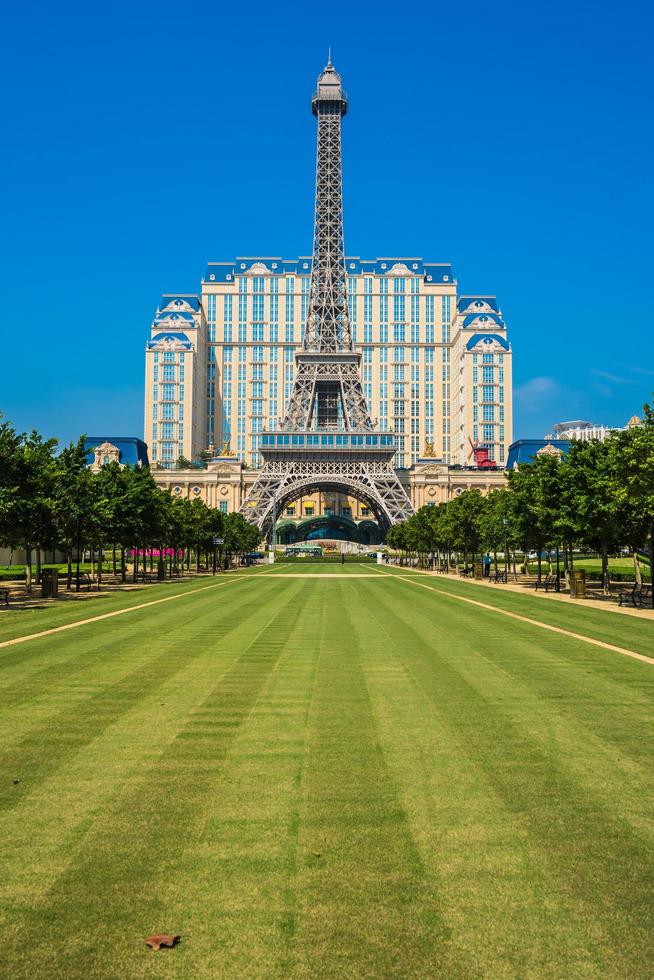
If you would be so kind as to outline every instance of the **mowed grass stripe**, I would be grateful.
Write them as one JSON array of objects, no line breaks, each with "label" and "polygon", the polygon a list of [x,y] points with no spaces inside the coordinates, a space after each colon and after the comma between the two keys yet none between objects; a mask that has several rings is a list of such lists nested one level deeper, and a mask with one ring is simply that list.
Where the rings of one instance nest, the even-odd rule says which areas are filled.
[{"label": "mowed grass stripe", "polygon": [[[244,589],[236,594],[229,605],[221,604],[217,598],[200,595],[182,610],[169,606],[157,611],[155,623],[149,610],[135,611],[129,623],[110,621],[89,625],[73,639],[67,634],[36,640],[30,647],[30,668],[36,656],[44,670],[35,676],[31,670],[24,679],[24,664],[12,655],[15,684],[0,686],[0,695],[5,705],[0,716],[0,772],[10,772],[21,781],[17,787],[9,779],[0,784],[0,809],[15,805],[50,774],[59,761],[71,756],[137,705],[146,692],[154,693],[179,671],[184,670],[189,660],[203,656],[202,641],[208,639],[212,647],[234,629],[248,630],[251,616],[257,611],[265,594],[272,595],[273,587],[263,587],[261,596]],[[62,652],[66,658],[63,663],[57,663],[57,652]],[[47,666],[51,658],[56,659],[53,668]],[[48,752],[41,751],[44,744],[48,744]]]},{"label": "mowed grass stripe", "polygon": [[308,757],[307,728],[314,689],[324,607],[324,590],[307,580],[301,594],[292,630],[276,638],[283,646],[280,658],[231,744],[212,794],[205,802],[203,831],[188,845],[177,866],[175,875],[162,882],[162,901],[189,940],[179,970],[188,977],[289,976],[297,916],[296,872],[313,857],[299,848],[298,838],[304,769]]},{"label": "mowed grass stripe", "polygon": [[[175,874],[180,857],[204,825],[206,802],[212,798],[226,753],[280,657],[282,645],[271,645],[266,635],[272,628],[290,633],[302,604],[298,602],[299,582],[258,607],[261,620],[256,635],[239,644],[238,630],[232,637],[235,653],[232,666],[217,679],[208,676],[205,694],[175,736],[155,758],[143,758],[143,768],[95,820],[67,868],[40,903],[24,909],[19,928],[0,948],[0,965],[12,966],[12,976],[86,977],[107,975],[107,948],[111,949],[112,976],[133,976],[148,968],[147,951],[142,945],[142,937],[162,927],[171,912],[161,904],[161,882]],[[52,938],[43,929],[44,920],[67,941],[58,947],[56,965],[52,961]],[[210,733],[202,730],[207,718],[212,722]]]},{"label": "mowed grass stripe", "polygon": [[289,975],[322,977],[427,976],[451,976],[452,950],[438,895],[429,886],[392,775],[384,761],[362,671],[363,652],[352,623],[360,613],[361,593],[357,582],[340,581],[322,584],[325,608],[319,661],[309,724],[309,747],[303,779],[303,800],[300,815],[300,852],[307,856],[297,873],[298,915],[289,968]]},{"label": "mowed grass stripe", "polygon": [[[547,646],[548,656],[560,654],[559,669],[568,672],[568,656],[585,657],[582,643],[562,637],[546,644],[542,634],[525,626],[518,632],[467,636],[461,621],[445,598],[435,603],[416,600],[410,608],[399,603],[390,614],[387,606],[367,604],[383,622],[416,686],[431,702],[434,713],[449,732],[449,739],[469,756],[463,770],[475,766],[499,801],[494,829],[503,828],[508,810],[515,825],[505,838],[506,880],[502,881],[501,867],[493,870],[493,882],[516,900],[512,909],[492,908],[484,926],[490,962],[505,963],[507,976],[529,973],[527,957],[535,956],[536,976],[569,975],[640,976],[644,964],[652,961],[654,946],[649,920],[654,856],[650,796],[651,778],[646,762],[629,768],[630,793],[625,797],[619,757],[612,750],[607,752],[591,726],[585,733],[583,712],[573,722],[558,715],[556,696],[538,708],[536,698],[524,696],[523,685],[512,673],[527,642],[532,653]],[[479,863],[479,909],[473,909],[466,931],[478,929],[483,921],[483,906],[493,893],[492,882],[482,874],[487,853],[481,838],[469,853]],[[644,669],[621,660],[627,702],[635,673],[642,675]],[[641,715],[621,722],[639,732],[642,723],[651,731],[651,713],[643,705]],[[439,620],[451,642],[444,651],[430,632]],[[587,699],[604,694],[602,678],[597,686],[591,673],[587,682]],[[465,791],[458,805],[473,810],[476,796]],[[530,929],[530,945],[514,944],[521,930]],[[448,875],[446,880],[459,885],[465,875]],[[536,903],[526,893],[532,878]],[[398,778],[407,771],[404,761],[397,766]],[[510,950],[523,961],[505,959]],[[392,737],[387,744],[396,752],[397,742]],[[461,895],[452,907],[461,908]],[[413,792],[409,778],[405,792]]]},{"label": "mowed grass stripe", "polygon": [[458,601],[465,602],[478,608],[497,613],[528,624],[573,638],[650,664],[654,664],[654,658],[650,656],[610,643],[596,637],[558,626],[546,621],[524,615],[524,613],[509,610],[481,600],[455,593],[449,592],[441,588],[437,588],[417,580],[417,576],[400,576],[394,576],[412,585],[431,591]]},{"label": "mowed grass stripe", "polygon": [[127,613],[184,598],[199,592],[220,588],[234,581],[238,581],[240,577],[235,575],[233,578],[207,586],[203,586],[144,602],[126,605],[121,608],[87,617],[60,625],[49,627],[44,630],[30,634],[15,636],[0,642],[0,649],[9,647],[58,633],[126,614]]},{"label": "mowed grass stripe", "polygon": [[651,618],[620,614],[607,609],[591,608],[581,600],[570,599],[563,601],[546,598],[541,595],[505,590],[500,586],[486,586],[460,580],[453,576],[439,576],[400,568],[384,568],[382,574],[398,576],[410,581],[416,581],[436,592],[466,598],[473,602],[479,602],[493,609],[504,610],[520,614],[539,622],[558,627],[650,657],[654,655],[654,622]]}]

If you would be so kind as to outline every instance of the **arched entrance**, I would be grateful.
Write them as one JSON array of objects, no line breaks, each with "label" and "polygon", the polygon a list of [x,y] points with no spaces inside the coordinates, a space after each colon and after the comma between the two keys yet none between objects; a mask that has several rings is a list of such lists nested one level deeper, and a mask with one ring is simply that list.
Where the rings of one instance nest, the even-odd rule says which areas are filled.
[{"label": "arched entrance", "polygon": [[[308,482],[302,481],[288,487],[269,508],[262,529],[266,537],[270,535],[274,520],[276,524],[275,538],[278,543],[293,543],[305,540],[335,539],[365,544],[377,544],[383,541],[391,522],[382,503],[367,486],[322,480]],[[283,519],[277,520],[278,515],[282,515],[288,506],[301,498],[318,492],[323,492],[355,498],[369,509],[374,518],[357,522],[343,515],[326,514],[308,518],[297,522]]]}]

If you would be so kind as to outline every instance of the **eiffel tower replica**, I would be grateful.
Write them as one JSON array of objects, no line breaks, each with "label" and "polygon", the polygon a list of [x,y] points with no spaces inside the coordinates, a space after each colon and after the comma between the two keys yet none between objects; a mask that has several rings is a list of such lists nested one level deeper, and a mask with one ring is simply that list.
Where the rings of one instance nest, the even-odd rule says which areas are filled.
[{"label": "eiffel tower replica", "polygon": [[311,109],[317,117],[317,161],[314,242],[309,305],[302,346],[296,353],[296,379],[281,427],[262,433],[260,451],[265,462],[240,511],[267,536],[272,533],[279,513],[289,502],[323,488],[355,497],[370,507],[384,534],[389,526],[410,516],[414,509],[391,464],[397,448],[393,433],[379,431],[372,422],[360,380],[360,353],[354,349],[347,302],[342,202],[341,118],[347,112],[347,97],[330,58],[318,81]]}]

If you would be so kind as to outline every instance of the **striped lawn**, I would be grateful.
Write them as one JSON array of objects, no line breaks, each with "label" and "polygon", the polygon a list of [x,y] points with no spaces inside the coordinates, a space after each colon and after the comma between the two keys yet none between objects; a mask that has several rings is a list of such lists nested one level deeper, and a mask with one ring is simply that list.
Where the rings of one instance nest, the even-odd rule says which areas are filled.
[{"label": "striped lawn", "polygon": [[[0,614],[0,641],[173,595],[178,598],[0,649],[0,975],[12,978],[163,977],[650,977],[653,959],[653,666],[504,616],[506,609],[652,656],[654,626],[631,618],[367,565],[292,566],[150,589],[50,610]],[[183,934],[178,948],[152,953],[142,939],[159,930]],[[497,605],[497,612],[470,607],[458,594]]]}]

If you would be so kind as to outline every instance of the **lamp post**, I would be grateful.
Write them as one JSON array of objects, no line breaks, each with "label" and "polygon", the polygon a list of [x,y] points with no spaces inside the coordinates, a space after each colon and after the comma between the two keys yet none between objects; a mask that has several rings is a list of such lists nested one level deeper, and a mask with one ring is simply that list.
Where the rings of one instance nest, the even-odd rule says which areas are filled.
[{"label": "lamp post", "polygon": [[509,565],[508,542],[508,523],[509,523],[507,518],[503,518],[502,521],[504,527],[505,547],[505,578],[508,583],[508,569]]}]

